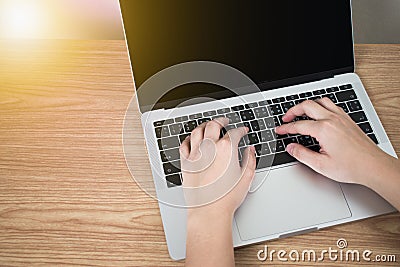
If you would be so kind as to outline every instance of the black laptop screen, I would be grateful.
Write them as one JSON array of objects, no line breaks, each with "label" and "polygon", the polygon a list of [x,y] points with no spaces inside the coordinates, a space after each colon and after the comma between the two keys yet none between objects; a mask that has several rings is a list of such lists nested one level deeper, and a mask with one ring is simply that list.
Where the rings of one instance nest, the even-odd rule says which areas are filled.
[{"label": "black laptop screen", "polygon": [[[261,1],[225,0],[120,0],[122,14],[135,82],[137,88],[152,75],[163,69],[176,64],[191,61],[212,61],[226,64],[239,70],[248,76],[264,90],[325,77],[354,70],[350,0],[267,0]],[[220,87],[202,84],[181,86],[163,96],[157,105],[157,108],[170,108],[184,100],[204,95],[212,95],[218,99],[233,96],[230,92]],[[139,102],[141,106],[149,105],[160,96],[139,92]]]}]

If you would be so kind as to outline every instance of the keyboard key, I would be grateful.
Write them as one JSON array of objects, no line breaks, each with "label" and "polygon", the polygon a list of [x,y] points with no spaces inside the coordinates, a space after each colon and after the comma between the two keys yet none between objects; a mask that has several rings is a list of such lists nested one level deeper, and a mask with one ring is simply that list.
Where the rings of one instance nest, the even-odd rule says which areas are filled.
[{"label": "keyboard key", "polygon": [[230,124],[235,123],[237,123],[241,121],[239,114],[236,112],[232,113],[225,114],[227,115],[225,116],[229,119],[230,123]]},{"label": "keyboard key", "polygon": [[271,103],[268,103],[268,100],[262,100],[264,101],[260,101],[258,102],[259,106],[265,106]]},{"label": "keyboard key", "polygon": [[339,102],[341,102],[353,100],[357,99],[356,92],[355,94],[354,90],[349,90],[345,91],[336,93],[336,96]]},{"label": "keyboard key", "polygon": [[281,123],[278,117],[276,116],[273,117],[274,124],[275,126],[274,127],[282,125],[281,124]]},{"label": "keyboard key", "polygon": [[368,134],[373,132],[371,125],[367,122],[362,123],[357,125],[364,131],[364,133]]},{"label": "keyboard key", "polygon": [[198,120],[198,125],[200,125],[211,120],[211,118],[202,118]]},{"label": "keyboard key", "polygon": [[244,110],[244,106],[243,105],[239,105],[231,108],[233,111],[237,111]]},{"label": "keyboard key", "polygon": [[297,139],[298,137],[299,144],[300,144],[307,147],[308,146],[314,145],[313,144],[313,142],[311,137],[309,136],[298,136]]},{"label": "keyboard key", "polygon": [[192,120],[198,119],[202,118],[202,114],[200,113],[195,114],[189,115],[189,119]]},{"label": "keyboard key", "polygon": [[330,99],[333,103],[337,103],[338,102],[334,94],[327,94],[326,97]]},{"label": "keyboard key", "polygon": [[170,136],[169,127],[167,126],[162,126],[161,129],[161,137],[166,137]]},{"label": "keyboard key", "polygon": [[285,102],[285,98],[284,97],[281,97],[273,99],[272,100],[273,103],[278,103]]},{"label": "keyboard key", "polygon": [[196,121],[188,121],[190,122],[186,122],[184,125],[184,128],[186,133],[190,133],[192,131],[198,126]]},{"label": "keyboard key", "polygon": [[250,122],[246,121],[247,122],[243,122],[243,126],[248,128],[249,130],[249,132],[253,132]]},{"label": "keyboard key", "polygon": [[270,107],[270,111],[272,115],[276,115],[283,114],[283,112],[280,104],[274,104],[276,105],[271,105]]},{"label": "keyboard key", "polygon": [[160,121],[157,121],[152,124],[156,127],[159,127],[164,125],[164,120]]},{"label": "keyboard key", "polygon": [[318,99],[321,99],[321,96],[314,96],[316,97],[311,97],[307,99],[310,100],[314,101]]},{"label": "keyboard key", "polygon": [[313,91],[313,95],[316,96],[326,94],[326,90],[324,89],[321,89]]},{"label": "keyboard key", "polygon": [[189,134],[183,134],[179,135],[180,144],[181,143],[185,140],[188,135],[189,137]]},{"label": "keyboard key", "polygon": [[183,116],[175,118],[175,122],[183,122],[188,120],[188,116]]},{"label": "keyboard key", "polygon": [[368,136],[371,140],[375,142],[375,144],[379,144],[379,143],[375,135],[373,134],[368,134]]},{"label": "keyboard key", "polygon": [[228,131],[232,129],[237,128],[233,125],[228,125],[223,128],[227,129],[225,130]]},{"label": "keyboard key", "polygon": [[167,184],[167,185],[170,189],[170,187],[178,186],[182,185],[181,176],[178,174],[172,174],[174,175],[170,175],[166,176]]},{"label": "keyboard key", "polygon": [[160,152],[161,158],[163,162],[168,162],[180,159],[180,155],[179,150],[177,147],[176,149],[172,149],[166,150]]},{"label": "keyboard key", "polygon": [[176,135],[182,133],[183,127],[184,126],[180,123],[176,124],[169,125],[169,130],[171,134],[172,135]]},{"label": "keyboard key", "polygon": [[358,100],[354,100],[354,101],[347,102],[347,105],[350,111],[353,112],[358,111],[362,109],[360,102]]},{"label": "keyboard key", "polygon": [[252,121],[250,122],[251,128],[253,131],[258,131],[260,130],[259,123],[257,120]]},{"label": "keyboard key", "polygon": [[249,145],[254,145],[259,143],[260,142],[258,138],[258,135],[255,133],[249,133],[248,136],[249,141]]},{"label": "keyboard key", "polygon": [[230,108],[221,108],[223,109],[218,109],[217,112],[219,114],[225,114],[230,112],[231,111]]},{"label": "keyboard key", "polygon": [[245,111],[240,111],[240,115],[242,119],[242,121],[247,121],[254,120],[255,118],[255,116],[252,110],[243,110]]},{"label": "keyboard key", "polygon": [[259,157],[256,158],[257,162],[256,169],[261,169],[268,168],[272,166],[274,161],[274,155],[268,155]]},{"label": "keyboard key", "polygon": [[157,138],[161,138],[162,134],[162,127],[158,127],[156,128],[155,129],[155,133]]},{"label": "keyboard key", "polygon": [[261,156],[266,155],[271,153],[271,152],[267,143],[262,143],[264,144],[259,144],[255,146],[255,149],[257,156]]},{"label": "keyboard key", "polygon": [[319,145],[316,145],[308,147],[308,149],[312,150],[312,151],[316,152],[320,153],[319,152],[321,148]]},{"label": "keyboard key", "polygon": [[216,115],[217,115],[216,111],[206,111],[208,112],[203,112],[203,116],[206,117],[210,117]]},{"label": "keyboard key", "polygon": [[169,137],[161,139],[158,140],[158,145],[160,150],[164,150],[173,148],[181,146],[180,145],[179,140],[177,136],[172,136],[174,137]]},{"label": "keyboard key", "polygon": [[270,129],[275,128],[275,124],[274,119],[275,118],[269,117],[264,119],[266,128]]},{"label": "keyboard key", "polygon": [[282,152],[284,153],[276,153],[274,157],[273,164],[273,166],[281,165],[284,164],[291,163],[296,161],[296,159],[291,156],[286,152]]},{"label": "keyboard key", "polygon": [[353,88],[351,84],[347,84],[345,85],[339,86],[340,90],[347,90]]},{"label": "keyboard key", "polygon": [[267,117],[269,116],[268,111],[266,107],[259,107],[254,109],[254,113],[256,118],[262,118]]},{"label": "keyboard key", "polygon": [[165,163],[163,165],[164,173],[165,175],[169,175],[173,174],[178,173],[181,171],[180,168],[180,162],[178,161],[173,161],[175,162]]},{"label": "keyboard key", "polygon": [[276,143],[276,152],[280,152],[285,151],[285,147],[283,141],[281,140],[277,140]]},{"label": "keyboard key", "polygon": [[327,93],[339,92],[337,91],[339,91],[339,87],[330,87],[332,88],[328,88],[326,89]]},{"label": "keyboard key", "polygon": [[257,120],[255,120],[250,122],[251,124],[251,126],[254,131],[258,131],[266,129],[266,127],[264,121],[261,119]]},{"label": "keyboard key", "polygon": [[355,123],[358,123],[367,121],[367,118],[364,112],[362,111],[358,111],[360,112],[357,112],[349,114],[352,119]]},{"label": "keyboard key", "polygon": [[304,92],[306,93],[302,93],[298,96],[300,96],[300,98],[305,98],[313,96],[312,95],[312,93],[310,92]]},{"label": "keyboard key", "polygon": [[291,96],[287,96],[286,99],[288,101],[293,101],[299,99],[299,95],[289,95]]},{"label": "keyboard key", "polygon": [[270,130],[265,130],[267,131],[258,132],[258,134],[260,142],[265,143],[263,142],[268,142],[274,140],[274,136]]},{"label": "keyboard key", "polygon": [[258,107],[258,104],[254,102],[255,103],[252,103],[248,104],[249,108],[253,108]]},{"label": "keyboard key", "polygon": [[291,137],[283,139],[283,141],[285,145],[286,146],[292,143],[298,143],[298,141],[296,137]]},{"label": "keyboard key", "polygon": [[212,116],[211,119],[214,120],[218,118],[224,118],[225,116],[221,114],[221,115]]},{"label": "keyboard key", "polygon": [[295,106],[294,102],[292,101],[283,103],[282,104],[283,111],[285,114],[288,110],[294,106]]},{"label": "keyboard key", "polygon": [[338,103],[340,104],[335,104],[340,107],[347,113],[349,113],[348,107],[347,107],[346,103]]}]

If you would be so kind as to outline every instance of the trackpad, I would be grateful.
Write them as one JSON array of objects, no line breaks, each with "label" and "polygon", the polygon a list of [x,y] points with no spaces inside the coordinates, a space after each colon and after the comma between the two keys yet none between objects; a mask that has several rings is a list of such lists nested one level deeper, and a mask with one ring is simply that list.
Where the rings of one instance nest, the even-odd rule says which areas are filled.
[{"label": "trackpad", "polygon": [[[246,240],[284,233],[293,232],[302,228],[306,228],[333,221],[350,217],[351,214],[339,184],[318,174],[301,164],[294,165],[294,166],[272,170],[268,175],[259,189],[247,196],[246,200],[236,212],[235,217],[241,239]],[[267,172],[255,175],[267,175]]]}]

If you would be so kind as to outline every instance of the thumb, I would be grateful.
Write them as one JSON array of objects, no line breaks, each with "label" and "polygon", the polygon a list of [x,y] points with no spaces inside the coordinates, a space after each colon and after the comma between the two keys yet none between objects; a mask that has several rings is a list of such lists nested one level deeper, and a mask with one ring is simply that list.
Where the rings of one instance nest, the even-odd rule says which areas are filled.
[{"label": "thumb", "polygon": [[314,170],[320,173],[322,172],[322,168],[321,166],[322,160],[326,156],[311,150],[299,144],[295,143],[292,143],[287,146],[286,151],[292,156],[302,163],[308,166]]},{"label": "thumb", "polygon": [[246,148],[242,157],[241,170],[242,168],[242,175],[240,183],[241,183],[244,189],[247,192],[254,177],[256,166],[255,148],[251,146]]}]

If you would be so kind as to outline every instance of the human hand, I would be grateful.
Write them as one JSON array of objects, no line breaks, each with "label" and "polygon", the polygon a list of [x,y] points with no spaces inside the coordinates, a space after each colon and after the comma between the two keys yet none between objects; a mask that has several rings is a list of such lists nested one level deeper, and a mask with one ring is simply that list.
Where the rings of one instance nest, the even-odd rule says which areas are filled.
[{"label": "human hand", "polygon": [[[291,144],[287,146],[287,152],[300,161],[323,175],[340,182],[366,184],[375,176],[389,156],[376,146],[340,107],[337,107],[329,98],[325,98],[315,101],[305,101],[289,110],[282,119],[285,122],[291,122],[276,128],[276,134],[296,134],[309,135],[317,139],[321,147],[320,153],[315,152],[308,149],[299,144]],[[314,120],[307,120],[292,122],[295,117],[306,115]]]},{"label": "human hand", "polygon": [[232,233],[232,226],[233,214],[243,201],[248,192],[255,173],[256,162],[254,146],[247,148],[242,158],[242,164],[239,164],[238,153],[238,144],[241,138],[248,133],[248,129],[244,127],[230,130],[220,139],[220,131],[228,122],[228,118],[219,118],[202,124],[192,131],[191,135],[182,142],[180,149],[184,196],[188,207],[187,218],[186,261],[186,266],[234,266],[234,259]]},{"label": "human hand", "polygon": [[254,147],[249,147],[245,150],[241,166],[238,157],[238,144],[241,138],[248,133],[248,129],[245,127],[229,130],[221,139],[220,134],[221,129],[228,124],[229,120],[222,117],[202,124],[192,131],[191,135],[183,141],[180,147],[184,194],[187,206],[196,208],[190,208],[188,212],[189,217],[194,215],[198,216],[215,217],[225,216],[231,219],[235,211],[243,201],[248,192],[255,173],[256,162]]}]

